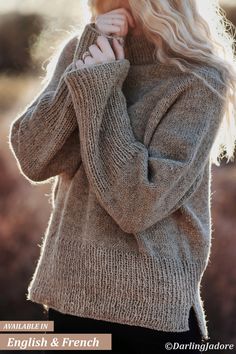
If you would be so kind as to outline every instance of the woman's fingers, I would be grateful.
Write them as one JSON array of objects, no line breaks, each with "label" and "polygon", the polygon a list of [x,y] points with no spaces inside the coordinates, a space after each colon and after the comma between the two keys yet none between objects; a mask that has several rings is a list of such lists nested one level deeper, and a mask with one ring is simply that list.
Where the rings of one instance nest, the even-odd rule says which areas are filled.
[{"label": "woman's fingers", "polygon": [[110,18],[110,17],[118,19],[124,19],[126,16],[124,14],[120,13],[116,13],[112,11],[113,12],[109,12],[101,15],[104,19]]},{"label": "woman's fingers", "polygon": [[135,27],[135,22],[133,17],[129,11],[127,9],[123,8],[118,8],[120,9],[116,9],[109,12],[110,15],[111,13],[113,17],[113,14],[120,14],[124,15],[127,19],[129,24],[131,27]]},{"label": "woman's fingers", "polygon": [[82,60],[77,60],[76,63],[76,67],[79,68],[83,67],[84,63]]},{"label": "woman's fingers", "polygon": [[124,36],[127,34],[127,24],[126,26],[127,21],[123,19],[115,19],[115,20],[110,17],[108,18],[102,18],[98,19],[95,25],[96,29],[102,33],[109,35],[116,34]]},{"label": "woman's fingers", "polygon": [[117,60],[124,59],[125,57],[124,50],[122,46],[116,38],[113,38],[113,47],[115,55]]},{"label": "woman's fingers", "polygon": [[103,24],[99,26],[101,27],[97,27],[100,31],[104,33],[111,34],[118,33],[120,31],[120,27],[118,26],[108,24],[103,23]]},{"label": "woman's fingers", "polygon": [[112,25],[120,27],[123,27],[124,26],[126,21],[125,20],[124,18],[120,19],[114,18],[109,17],[109,18],[104,19],[104,24]]},{"label": "woman's fingers", "polygon": [[101,32],[108,35],[112,34],[116,34],[120,36],[126,36],[128,32],[129,28],[129,24],[131,27],[135,27],[135,22],[131,14],[127,9],[123,8],[119,8],[104,14],[99,14],[101,15],[96,16],[95,25],[96,28]]},{"label": "woman's fingers", "polygon": [[77,68],[82,68],[85,64],[90,65],[99,63],[103,63],[109,61],[124,59],[125,57],[124,50],[122,46],[116,38],[113,38],[113,42],[111,47],[111,45],[107,38],[103,36],[98,36],[97,39],[96,44],[89,46],[89,51],[91,55],[85,57],[84,61],[80,60],[77,60],[76,65]]},{"label": "woman's fingers", "polygon": [[96,60],[92,57],[91,56],[87,56],[84,60],[84,64],[85,64],[88,65],[86,64],[91,65],[96,64]]},{"label": "woman's fingers", "polygon": [[109,18],[103,19],[103,21],[102,25],[105,31],[109,32],[111,34],[116,34],[121,36],[125,36],[127,34],[128,30],[128,23],[126,19],[125,18],[121,19],[114,19],[110,17]]},{"label": "woman's fingers", "polygon": [[116,24],[120,26],[121,25],[126,21],[126,18],[122,15],[105,15],[98,19],[97,22],[101,21],[101,18],[103,22],[108,24],[112,24],[116,25]]},{"label": "woman's fingers", "polygon": [[103,60],[103,54],[102,52],[97,45],[93,44],[94,45],[89,46],[89,51],[94,59],[96,59],[97,63],[98,62]]},{"label": "woman's fingers", "polygon": [[98,36],[97,39],[97,43],[100,49],[103,54],[107,59],[108,60],[114,60],[115,58],[115,54],[107,38],[103,36]]}]

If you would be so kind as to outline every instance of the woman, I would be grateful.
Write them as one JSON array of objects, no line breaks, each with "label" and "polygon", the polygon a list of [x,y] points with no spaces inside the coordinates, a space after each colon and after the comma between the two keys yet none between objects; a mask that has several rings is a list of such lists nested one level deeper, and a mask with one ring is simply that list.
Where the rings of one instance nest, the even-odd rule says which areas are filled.
[{"label": "woman", "polygon": [[[89,2],[93,17],[78,40],[74,35],[64,47],[46,88],[11,125],[10,144],[23,175],[34,185],[51,178],[55,181],[52,193],[52,212],[41,248],[40,257],[28,291],[28,299],[49,308],[48,318],[55,321],[55,333],[112,333],[112,353],[144,353],[167,352],[166,343],[195,343],[196,347],[188,352],[198,353],[199,345],[209,338],[204,309],[200,293],[200,282],[208,262],[211,244],[210,184],[212,161],[217,165],[224,152],[228,160],[233,158],[235,135],[234,115],[236,104],[235,93],[236,83],[235,60],[230,42],[234,40],[226,34],[217,6],[213,7],[214,20],[208,23],[199,9],[198,0],[108,1],[97,0]],[[220,34],[224,35],[224,42],[220,42]],[[214,25],[219,30],[214,33]]]}]

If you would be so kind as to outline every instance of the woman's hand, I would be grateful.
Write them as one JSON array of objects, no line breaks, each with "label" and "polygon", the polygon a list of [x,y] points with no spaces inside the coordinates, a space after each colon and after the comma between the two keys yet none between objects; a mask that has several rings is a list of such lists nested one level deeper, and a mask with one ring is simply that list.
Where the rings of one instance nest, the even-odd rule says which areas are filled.
[{"label": "woman's hand", "polygon": [[127,9],[123,8],[119,8],[104,14],[97,15],[95,21],[95,25],[96,29],[106,35],[112,35],[114,34],[118,36],[126,36],[128,32],[129,28],[129,24],[133,29],[135,26],[135,22],[131,14]]},{"label": "woman's hand", "polygon": [[96,44],[91,45],[88,50],[89,50],[90,54],[85,56],[84,61],[79,59],[76,63],[77,68],[80,68],[86,65],[86,66],[101,63],[103,63],[116,60],[123,59],[125,58],[124,50],[122,46],[116,38],[113,38],[113,49],[108,40],[105,36],[98,36],[97,39]]}]

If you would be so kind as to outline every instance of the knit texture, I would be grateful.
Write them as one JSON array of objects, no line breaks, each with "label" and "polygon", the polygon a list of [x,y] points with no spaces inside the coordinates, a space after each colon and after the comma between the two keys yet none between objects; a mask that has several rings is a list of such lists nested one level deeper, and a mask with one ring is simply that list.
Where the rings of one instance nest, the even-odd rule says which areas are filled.
[{"label": "knit texture", "polygon": [[[71,39],[62,51],[50,83],[12,123],[9,138],[10,145],[22,174],[32,183],[37,184],[50,178],[54,181],[51,216],[42,241],[39,260],[28,289],[27,299],[53,308],[63,313],[145,327],[163,331],[180,332],[189,330],[188,320],[191,306],[194,307],[203,338],[208,339],[207,321],[201,296],[201,280],[208,263],[211,247],[211,202],[210,198],[211,170],[209,155],[224,113],[224,103],[213,91],[191,73],[182,73],[179,68],[159,63],[154,57],[154,46],[142,35],[138,40],[128,33],[125,44],[126,59],[116,60],[77,69],[75,63],[99,35],[92,22],[85,26],[82,36]],[[200,64],[196,71],[224,95],[224,88],[220,81],[220,72],[214,68]]]}]

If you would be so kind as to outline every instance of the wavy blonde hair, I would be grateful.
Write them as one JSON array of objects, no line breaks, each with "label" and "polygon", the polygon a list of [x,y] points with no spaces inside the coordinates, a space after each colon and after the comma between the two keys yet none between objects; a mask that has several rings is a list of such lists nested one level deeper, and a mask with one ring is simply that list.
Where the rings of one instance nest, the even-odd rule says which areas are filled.
[{"label": "wavy blonde hair", "polygon": [[[144,33],[156,46],[155,55],[160,62],[178,66],[184,72],[189,71],[205,82],[205,84],[218,94],[219,98],[225,100],[225,113],[212,148],[210,157],[212,162],[219,167],[221,158],[233,161],[236,137],[236,66],[234,32],[235,28],[231,22],[226,19],[225,13],[216,0],[170,0],[127,0],[127,3],[135,20],[141,26]],[[221,73],[221,82],[226,88],[226,93],[224,97],[212,87],[205,79],[194,72],[195,65],[200,63],[205,64],[215,68]],[[98,14],[105,13],[120,7],[120,0],[87,0],[92,14],[92,22]]]}]

